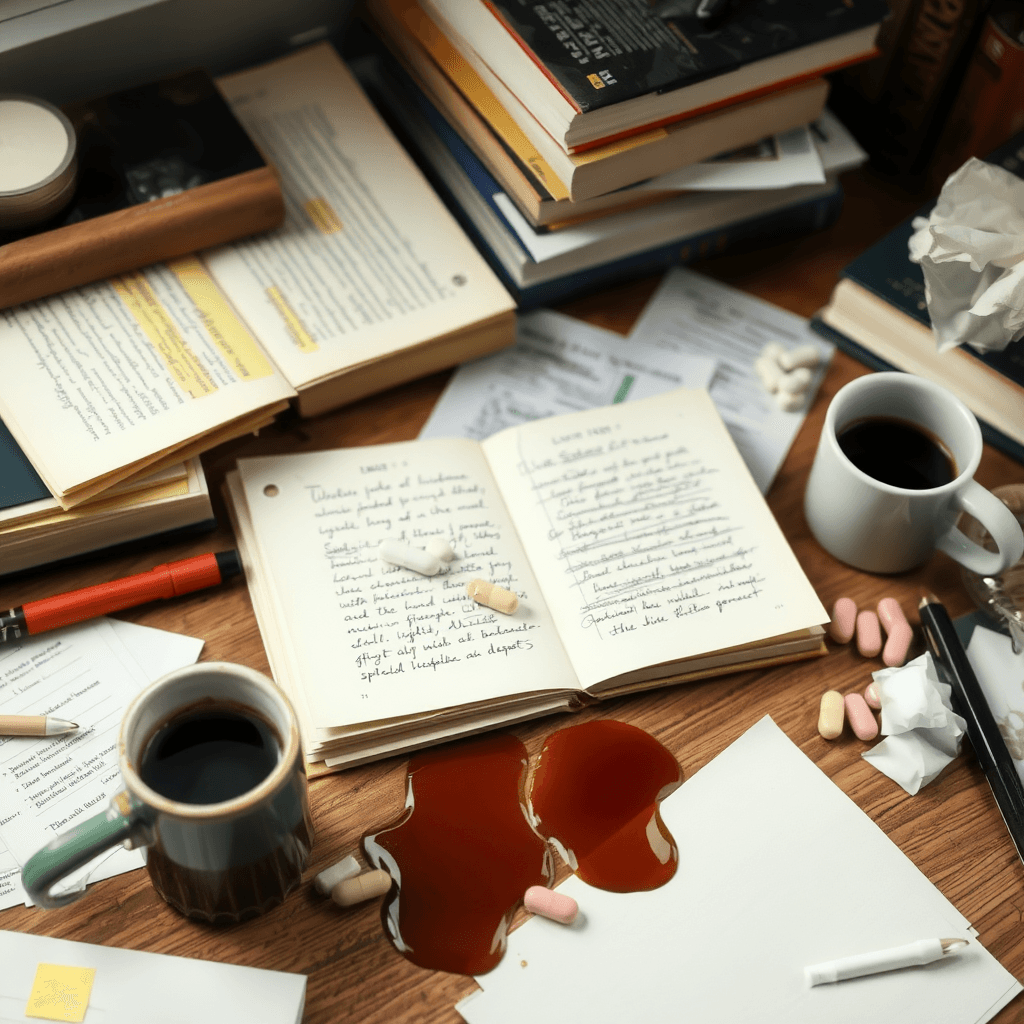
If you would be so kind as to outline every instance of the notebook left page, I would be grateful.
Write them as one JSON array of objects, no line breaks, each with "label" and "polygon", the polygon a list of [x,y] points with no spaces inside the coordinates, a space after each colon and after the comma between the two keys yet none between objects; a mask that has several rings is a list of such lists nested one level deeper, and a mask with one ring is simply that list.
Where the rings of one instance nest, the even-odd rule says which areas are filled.
[{"label": "notebook left page", "polygon": [[195,258],[186,257],[0,312],[0,349],[3,353],[3,386],[0,390],[0,416],[51,492],[67,507],[190,446],[202,449],[201,438],[233,423],[243,433],[248,419],[267,420],[295,394]]}]

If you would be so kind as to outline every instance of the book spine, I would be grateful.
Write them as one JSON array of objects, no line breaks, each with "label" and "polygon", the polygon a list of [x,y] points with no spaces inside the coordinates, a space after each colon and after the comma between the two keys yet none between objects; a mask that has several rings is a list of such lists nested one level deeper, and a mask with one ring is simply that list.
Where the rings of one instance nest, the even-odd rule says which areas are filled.
[{"label": "book spine", "polygon": [[550,281],[518,289],[470,223],[466,225],[473,235],[475,241],[515,298],[521,310],[559,303],[594,291],[601,287],[655,274],[677,265],[688,265],[709,258],[771,244],[800,235],[824,229],[836,220],[841,212],[843,200],[842,188],[837,185],[832,192],[779,210],[661,246],[653,250],[610,262]]},{"label": "book spine", "polygon": [[986,19],[962,86],[935,153],[931,168],[930,191],[938,193],[947,176],[972,156],[984,156],[1024,128],[1024,10],[1019,3],[1000,3]]},{"label": "book spine", "polygon": [[207,248],[280,225],[286,212],[277,174],[267,166],[207,184],[168,197],[7,243],[0,248],[0,308],[16,305],[165,260]]}]

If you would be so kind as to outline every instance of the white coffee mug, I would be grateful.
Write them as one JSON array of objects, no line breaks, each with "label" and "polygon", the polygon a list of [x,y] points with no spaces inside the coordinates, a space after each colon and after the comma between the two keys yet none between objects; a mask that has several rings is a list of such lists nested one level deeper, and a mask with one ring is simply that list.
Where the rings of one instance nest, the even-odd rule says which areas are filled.
[{"label": "white coffee mug", "polygon": [[[830,404],[805,493],[805,515],[813,536],[831,555],[856,568],[873,573],[898,573],[922,564],[937,547],[974,572],[986,576],[997,575],[1019,561],[1024,551],[1024,536],[1015,517],[998,498],[973,480],[984,447],[976,417],[955,397],[935,383],[903,372],[867,374],[842,387]],[[853,422],[873,418],[902,420],[941,442],[954,464],[954,479],[939,486],[911,490],[876,479],[856,466],[839,447],[839,434]],[[982,524],[997,545],[998,552],[986,551],[955,526],[961,513],[967,512]]]}]

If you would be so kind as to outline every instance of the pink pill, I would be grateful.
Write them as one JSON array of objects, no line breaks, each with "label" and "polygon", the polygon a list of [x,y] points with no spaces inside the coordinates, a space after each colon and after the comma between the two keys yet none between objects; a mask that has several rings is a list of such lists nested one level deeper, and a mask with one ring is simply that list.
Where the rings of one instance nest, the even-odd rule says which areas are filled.
[{"label": "pink pill", "polygon": [[866,687],[864,694],[864,698],[869,707],[876,710],[881,709],[881,702],[877,684],[873,682]]},{"label": "pink pill", "polygon": [[857,649],[862,656],[869,657],[876,657],[882,649],[882,640],[879,620],[875,612],[870,610],[865,610],[858,613],[856,620]]},{"label": "pink pill", "polygon": [[525,909],[529,912],[566,925],[572,924],[578,916],[579,908],[577,902],[572,897],[546,888],[542,886],[532,886],[525,892],[524,903]]},{"label": "pink pill", "polygon": [[846,716],[856,737],[862,740],[872,740],[878,735],[878,725],[874,715],[861,694],[857,693],[846,694],[844,699]]},{"label": "pink pill", "polygon": [[857,607],[854,601],[847,597],[840,597],[834,604],[829,630],[830,635],[835,642],[845,644],[851,640],[855,631],[857,615]]},{"label": "pink pill", "polygon": [[891,597],[885,597],[877,604],[877,613],[885,629],[887,637],[882,653],[883,663],[891,667],[902,666],[906,659],[913,636],[913,630],[897,600]]}]

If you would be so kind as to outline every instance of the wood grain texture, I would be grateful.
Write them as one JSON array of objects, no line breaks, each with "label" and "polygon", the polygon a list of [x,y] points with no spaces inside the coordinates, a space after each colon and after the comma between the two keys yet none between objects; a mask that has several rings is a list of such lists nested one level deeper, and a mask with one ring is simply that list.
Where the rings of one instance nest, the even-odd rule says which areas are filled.
[{"label": "wood grain texture", "polygon": [[[0,914],[0,927],[99,943],[306,973],[309,978],[306,1023],[348,1022],[458,1024],[453,1004],[476,986],[471,979],[416,969],[393,950],[383,933],[377,904],[342,910],[317,895],[308,881],[320,870],[356,848],[363,833],[380,828],[400,812],[404,797],[404,760],[396,758],[315,780],[309,786],[317,836],[305,885],[265,918],[222,930],[186,921],[162,903],[142,870],[98,883],[82,901],[64,910],[11,909]],[[818,702],[823,689],[862,690],[881,663],[830,643],[828,657],[759,672],[750,671],[615,701],[579,713],[572,721],[606,717],[628,721],[651,732],[677,756],[687,779],[766,713],[861,807],[978,928],[981,939],[1013,975],[1024,976],[1024,873],[981,773],[968,751],[917,797],[910,797],[859,757],[866,746],[849,735],[829,743],[816,732]],[[440,373],[310,421],[288,416],[260,435],[227,444],[203,457],[221,525],[214,536],[158,551],[0,583],[0,608],[142,570],[158,562],[234,546],[218,486],[238,456],[312,450],[406,439],[416,436],[447,378]],[[904,196],[861,172],[846,176],[847,206],[837,226],[819,235],[747,255],[706,262],[700,270],[803,315],[810,315],[827,300],[841,266],[919,205],[920,197]],[[802,494],[829,399],[865,369],[839,353],[769,496],[770,506],[826,608],[844,594],[871,608],[885,594],[898,598],[915,625],[918,591],[924,586],[941,596],[953,616],[972,610],[955,564],[939,553],[920,570],[889,579],[856,572],[831,559],[811,539],[802,512]],[[219,588],[122,614],[133,621],[207,638],[203,659],[236,661],[265,672],[269,669],[243,580]],[[658,282],[649,278],[564,306],[564,311],[625,334]],[[1024,481],[1024,467],[987,448],[977,477],[985,486]],[[535,756],[548,733],[570,721],[563,715],[514,729]],[[1001,1024],[1022,1019],[1024,1008],[1014,1002],[996,1018]]]}]

